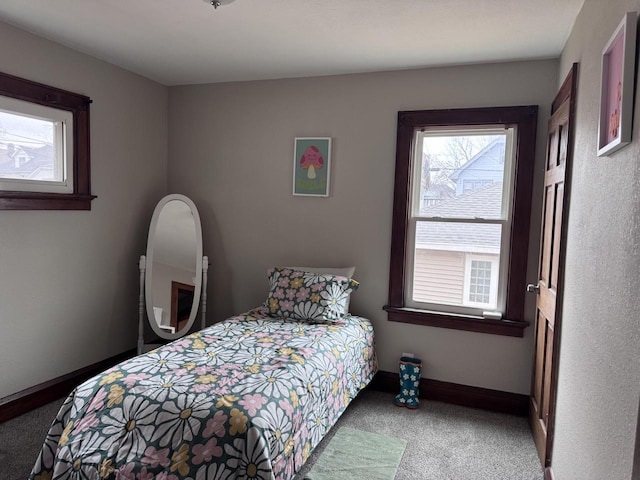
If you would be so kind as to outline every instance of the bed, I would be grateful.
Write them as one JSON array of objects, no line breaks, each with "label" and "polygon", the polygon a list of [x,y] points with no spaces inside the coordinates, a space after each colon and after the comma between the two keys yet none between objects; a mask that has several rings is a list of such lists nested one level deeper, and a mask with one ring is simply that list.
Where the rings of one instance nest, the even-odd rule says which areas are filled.
[{"label": "bed", "polygon": [[[30,477],[34,480],[55,479],[92,479],[171,480],[292,479],[352,400],[371,380],[377,369],[372,325],[367,319],[343,313],[328,319],[326,310],[320,317],[313,318],[310,294],[325,295],[294,270],[283,268],[278,271],[270,270],[270,294],[264,305],[122,363],[81,384],[67,398],[51,426]],[[292,282],[298,278],[304,280],[296,291],[310,287],[307,298],[290,302]],[[314,303],[333,302],[345,293],[335,291],[331,299]],[[296,317],[295,310],[306,311],[304,320]]]}]

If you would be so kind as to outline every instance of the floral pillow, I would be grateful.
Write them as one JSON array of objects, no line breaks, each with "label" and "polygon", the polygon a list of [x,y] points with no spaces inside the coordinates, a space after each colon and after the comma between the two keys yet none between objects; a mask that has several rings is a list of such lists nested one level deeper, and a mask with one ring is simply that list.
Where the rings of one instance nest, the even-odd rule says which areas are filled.
[{"label": "floral pillow", "polygon": [[308,272],[284,267],[276,267],[268,270],[270,288],[266,304],[269,309],[269,316],[291,318],[301,320],[324,321],[337,321],[343,318],[348,312],[349,295],[359,287],[359,283],[347,277],[328,274]]}]

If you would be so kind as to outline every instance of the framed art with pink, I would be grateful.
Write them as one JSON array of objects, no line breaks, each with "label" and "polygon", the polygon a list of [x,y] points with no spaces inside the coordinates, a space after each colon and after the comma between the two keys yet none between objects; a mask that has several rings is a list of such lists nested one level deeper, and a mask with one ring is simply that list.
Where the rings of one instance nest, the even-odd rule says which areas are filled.
[{"label": "framed art with pink", "polygon": [[627,12],[604,48],[602,54],[600,109],[598,137],[598,156],[604,156],[609,155],[630,143],[631,137],[633,110],[634,82],[637,12]]},{"label": "framed art with pink", "polygon": [[296,137],[294,143],[293,186],[293,194],[299,196],[306,196],[327,197],[329,192],[331,157],[331,137]]}]

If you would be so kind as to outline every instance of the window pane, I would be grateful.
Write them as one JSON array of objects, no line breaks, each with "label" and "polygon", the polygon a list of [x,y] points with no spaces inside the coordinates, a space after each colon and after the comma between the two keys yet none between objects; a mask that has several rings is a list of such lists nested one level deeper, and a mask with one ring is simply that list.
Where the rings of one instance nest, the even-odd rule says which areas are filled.
[{"label": "window pane", "polygon": [[419,197],[420,201],[419,211],[421,216],[463,218],[502,218],[502,191],[505,169],[505,154],[506,134],[492,135],[465,135],[445,136],[428,133],[424,135],[423,141],[422,160]]},{"label": "window pane", "polygon": [[491,271],[492,267],[492,263],[487,261],[483,261],[471,260],[471,266],[472,264],[470,279],[469,302],[488,304],[490,303]]},{"label": "window pane", "polygon": [[[458,222],[434,222],[419,221],[416,225],[416,230],[413,275],[413,288],[412,301],[436,304],[481,307],[491,309],[497,308],[498,271],[500,259],[500,250],[502,226],[493,224],[482,224]],[[468,260],[480,256],[482,260]]]},{"label": "window pane", "polygon": [[56,131],[57,122],[46,120],[0,111],[0,178],[59,182],[64,180],[63,162],[57,158]]}]

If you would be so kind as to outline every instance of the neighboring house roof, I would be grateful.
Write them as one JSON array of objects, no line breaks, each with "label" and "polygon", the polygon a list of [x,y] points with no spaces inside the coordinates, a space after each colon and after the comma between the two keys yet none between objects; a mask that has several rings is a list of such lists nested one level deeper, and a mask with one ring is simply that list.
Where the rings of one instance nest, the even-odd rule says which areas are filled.
[{"label": "neighboring house roof", "polygon": [[[442,222],[433,222],[418,222],[416,228],[416,248],[499,254],[501,235],[501,226],[493,224],[478,224]],[[488,186],[457,197],[453,197],[437,204],[422,209],[422,215],[432,217],[464,217],[500,218],[502,182],[494,182]]]},{"label": "neighboring house roof", "polygon": [[502,205],[502,182],[494,182],[489,185],[462,195],[450,197],[442,201],[435,204],[426,206],[421,209],[421,215],[425,216],[446,217],[463,217],[500,218]]},{"label": "neighboring house roof", "polygon": [[[55,156],[53,146],[49,145],[36,148],[15,146],[11,152],[7,149],[0,148],[0,175],[22,178],[33,178],[42,170],[51,170],[52,166],[52,160]],[[26,162],[21,161],[19,167],[15,166],[15,155],[22,155],[27,156],[30,160]]]},{"label": "neighboring house roof", "polygon": [[416,229],[416,249],[427,249],[481,253],[498,254],[500,249],[501,226],[494,224],[468,224],[437,222],[418,222]]}]

